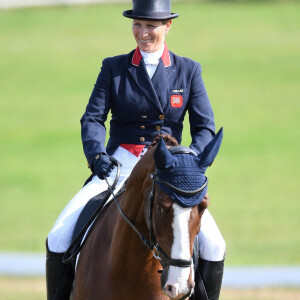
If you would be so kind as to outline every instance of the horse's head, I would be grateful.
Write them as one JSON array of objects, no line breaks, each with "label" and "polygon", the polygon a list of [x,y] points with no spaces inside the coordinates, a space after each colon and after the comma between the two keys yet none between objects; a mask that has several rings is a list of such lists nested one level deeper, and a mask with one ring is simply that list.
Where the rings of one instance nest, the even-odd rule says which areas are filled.
[{"label": "horse's head", "polygon": [[156,168],[152,176],[152,185],[151,196],[146,209],[146,217],[149,230],[150,229],[152,242],[156,245],[153,251],[154,255],[159,258],[163,268],[161,279],[161,285],[164,292],[172,299],[183,299],[191,294],[194,286],[194,273],[192,260],[193,250],[193,243],[196,235],[200,229],[201,217],[207,205],[208,200],[206,196],[207,188],[207,179],[205,175],[206,169],[211,165],[217,154],[222,140],[223,133],[222,128],[213,139],[198,156],[189,148],[178,146],[167,148],[162,138],[160,139],[154,152],[154,157]]}]

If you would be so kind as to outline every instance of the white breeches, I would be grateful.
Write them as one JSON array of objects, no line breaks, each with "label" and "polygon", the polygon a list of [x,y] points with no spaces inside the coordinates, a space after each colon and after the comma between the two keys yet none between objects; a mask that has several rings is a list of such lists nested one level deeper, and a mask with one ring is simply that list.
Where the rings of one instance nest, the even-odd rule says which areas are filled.
[{"label": "white breeches", "polygon": [[[48,247],[53,252],[62,253],[66,251],[70,245],[74,228],[77,220],[81,212],[85,205],[91,198],[108,189],[105,180],[101,180],[96,176],[94,176],[91,181],[82,188],[67,205],[61,213],[48,236]],[[202,216],[201,229],[198,236],[199,240],[200,258],[210,261],[220,261],[224,259],[226,244],[213,218],[207,209]],[[120,177],[116,188],[116,192],[121,188],[123,184],[129,176],[133,168],[144,153],[144,150],[139,157],[137,157],[122,147],[119,147],[114,153],[113,155],[122,165]],[[108,179],[111,185],[112,184],[116,173],[116,168]]]}]

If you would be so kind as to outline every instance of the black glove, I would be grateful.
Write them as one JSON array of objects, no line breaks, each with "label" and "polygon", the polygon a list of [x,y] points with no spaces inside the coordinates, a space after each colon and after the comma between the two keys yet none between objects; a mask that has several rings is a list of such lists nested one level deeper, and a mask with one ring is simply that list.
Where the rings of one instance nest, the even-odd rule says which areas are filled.
[{"label": "black glove", "polygon": [[113,157],[103,153],[102,153],[98,155],[97,155],[93,161],[92,164],[94,172],[101,180],[104,180],[105,177],[109,177],[112,171],[115,167],[116,163],[116,159]]}]

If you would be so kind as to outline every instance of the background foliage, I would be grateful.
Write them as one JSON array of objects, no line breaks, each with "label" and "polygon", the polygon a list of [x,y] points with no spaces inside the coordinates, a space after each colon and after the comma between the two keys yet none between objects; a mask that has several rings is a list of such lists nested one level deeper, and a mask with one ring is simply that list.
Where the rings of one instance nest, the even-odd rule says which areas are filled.
[{"label": "background foliage", "polygon": [[[215,114],[217,128],[224,126],[224,141],[220,152],[213,166],[209,171],[210,183],[209,192],[211,200],[210,210],[218,223],[227,242],[227,264],[300,264],[299,214],[300,210],[298,186],[299,174],[299,122],[300,14],[300,4],[296,2],[249,2],[237,3],[225,1],[221,2],[177,2],[173,4],[173,11],[180,13],[180,18],[176,19],[167,38],[168,47],[175,53],[192,58],[202,64],[203,75]],[[81,147],[79,119],[83,113],[100,68],[102,59],[106,57],[129,52],[135,47],[130,21],[122,17],[121,12],[129,8],[128,4],[105,4],[86,7],[66,7],[25,9],[0,12],[0,182],[0,251],[44,251],[44,239],[61,210],[80,188],[89,174]],[[186,125],[183,144],[190,145],[189,129]]]}]

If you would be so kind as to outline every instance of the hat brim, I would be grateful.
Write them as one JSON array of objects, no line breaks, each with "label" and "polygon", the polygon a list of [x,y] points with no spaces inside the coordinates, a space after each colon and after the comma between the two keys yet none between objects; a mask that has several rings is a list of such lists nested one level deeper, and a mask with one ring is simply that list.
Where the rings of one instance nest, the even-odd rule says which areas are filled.
[{"label": "hat brim", "polygon": [[165,15],[160,15],[162,14],[156,15],[147,15],[149,16],[143,15],[138,15],[132,12],[134,11],[131,10],[127,10],[123,12],[123,16],[124,16],[131,19],[146,20],[165,20],[177,18],[180,15],[176,13],[173,13]]}]

